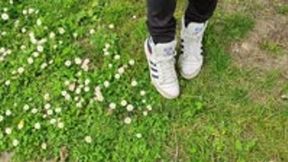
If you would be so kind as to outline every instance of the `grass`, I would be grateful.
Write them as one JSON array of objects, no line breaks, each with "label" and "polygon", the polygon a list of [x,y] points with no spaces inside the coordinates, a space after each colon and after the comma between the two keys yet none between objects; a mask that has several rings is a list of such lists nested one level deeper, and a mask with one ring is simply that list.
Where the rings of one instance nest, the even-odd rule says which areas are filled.
[{"label": "grass", "polygon": [[[227,15],[224,11],[218,10],[211,21],[204,40],[205,48],[205,66],[199,77],[192,81],[181,80],[182,94],[178,100],[168,101],[160,97],[150,84],[148,70],[143,53],[142,44],[147,35],[145,20],[145,3],[141,1],[84,0],[80,2],[75,0],[48,1],[31,0],[27,1],[14,1],[13,6],[6,1],[0,1],[2,15],[4,7],[8,9],[9,21],[0,20],[0,31],[8,33],[0,36],[0,48],[11,49],[12,53],[6,56],[0,64],[0,114],[4,119],[0,123],[0,152],[14,152],[13,161],[22,161],[60,158],[59,153],[69,152],[66,161],[253,161],[288,161],[287,136],[287,102],[268,94],[275,94],[275,87],[282,75],[277,70],[260,75],[257,70],[241,69],[233,65],[228,49],[232,42],[241,41],[254,26],[254,20],[250,16],[239,13]],[[43,45],[44,49],[36,58],[32,53],[38,50],[35,44],[31,43],[28,32],[34,32],[36,39],[47,38],[47,42]],[[74,62],[75,58],[90,59],[88,72]],[[134,106],[134,110],[130,113],[120,104],[123,99]],[[95,94],[93,89],[100,85],[104,101],[95,101],[94,97],[99,98],[99,93]],[[23,15],[22,11],[30,8],[39,9],[39,14]],[[125,70],[118,81],[115,75],[123,65]],[[68,80],[71,87],[76,83],[76,90],[70,92],[65,84]],[[64,90],[73,98],[67,101],[62,94]],[[128,117],[133,120],[129,125],[123,121]],[[110,103],[116,103],[116,110],[109,108]],[[57,36],[52,39],[48,37],[52,31]],[[30,56],[35,61],[30,65],[27,60]],[[6,128],[12,128],[12,134],[5,133]],[[109,55],[105,56],[103,51],[106,45]],[[135,87],[131,86],[133,79],[139,84]],[[63,28],[66,32],[61,35],[58,28]],[[70,60],[73,64],[67,68],[65,64]],[[104,81],[109,81],[110,86],[105,88]],[[31,112],[33,108],[39,111],[35,115]],[[28,111],[23,110],[26,104],[30,106]],[[24,73],[19,72],[19,67],[24,67]],[[36,24],[38,18],[42,21],[41,25]],[[16,128],[24,122],[23,129]],[[36,123],[41,125],[40,129],[35,128]],[[12,114],[7,116],[7,110],[11,110]],[[47,115],[49,110],[53,111],[53,115]],[[135,65],[130,65],[131,60],[135,60]],[[57,108],[61,108],[61,112],[56,114]],[[89,87],[89,91],[85,92],[84,87]],[[140,95],[141,91],[145,91],[146,95]],[[92,141],[84,140],[91,136]],[[287,87],[278,87],[287,91]],[[50,124],[52,118],[56,124]],[[64,128],[58,125],[64,122]],[[19,21],[15,27],[15,20]],[[27,31],[22,33],[24,27]],[[120,56],[119,60],[114,58]]]},{"label": "grass", "polygon": [[284,48],[280,47],[282,46],[272,41],[265,41],[261,43],[261,47],[262,49],[267,51],[272,54],[276,55],[278,54],[282,54],[284,50],[282,49]]},{"label": "grass", "polygon": [[277,12],[281,14],[286,15],[288,14],[288,5],[286,4],[282,4],[277,7]]}]

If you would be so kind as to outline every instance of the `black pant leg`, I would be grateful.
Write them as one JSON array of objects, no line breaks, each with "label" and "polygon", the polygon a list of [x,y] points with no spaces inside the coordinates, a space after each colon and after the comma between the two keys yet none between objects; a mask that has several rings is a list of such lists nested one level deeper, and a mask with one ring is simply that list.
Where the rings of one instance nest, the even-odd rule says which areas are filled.
[{"label": "black pant leg", "polygon": [[150,34],[152,37],[154,42],[157,43],[164,43],[169,42],[175,39],[176,21],[174,17],[174,14],[176,6],[176,0],[147,0],[148,10],[148,19],[147,23],[149,30]]},{"label": "black pant leg", "polygon": [[191,22],[196,22],[201,23],[206,21],[213,15],[214,11],[216,8],[218,0],[189,0],[189,3],[187,9],[185,13],[185,24],[187,25]]}]

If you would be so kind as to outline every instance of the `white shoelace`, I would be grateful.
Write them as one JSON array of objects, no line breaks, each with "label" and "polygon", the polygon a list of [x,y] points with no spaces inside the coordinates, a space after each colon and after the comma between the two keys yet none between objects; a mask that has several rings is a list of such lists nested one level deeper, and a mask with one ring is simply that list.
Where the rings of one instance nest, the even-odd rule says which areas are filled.
[{"label": "white shoelace", "polygon": [[175,69],[175,59],[176,51],[173,55],[169,56],[162,57],[157,59],[157,65],[159,66],[160,78],[160,83],[163,84],[167,84],[175,82],[177,79],[177,75]]},{"label": "white shoelace", "polygon": [[183,43],[184,48],[183,50],[185,51],[183,55],[184,59],[188,61],[186,62],[196,62],[200,60],[202,56],[201,55],[203,51],[202,48],[202,40],[203,34],[201,34],[201,35],[193,37],[186,37],[184,42]]}]

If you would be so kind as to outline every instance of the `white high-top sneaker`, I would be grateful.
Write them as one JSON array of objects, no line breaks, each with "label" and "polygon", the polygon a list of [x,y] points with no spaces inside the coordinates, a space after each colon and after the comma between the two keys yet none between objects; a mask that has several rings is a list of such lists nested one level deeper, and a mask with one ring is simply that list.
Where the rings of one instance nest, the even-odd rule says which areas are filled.
[{"label": "white high-top sneaker", "polygon": [[155,44],[150,36],[145,42],[144,46],[147,60],[149,65],[151,81],[161,95],[168,99],[173,99],[179,96],[180,92],[180,90],[177,76],[175,68],[175,58],[176,52],[175,50],[176,46],[176,42],[175,40],[171,42],[167,43],[162,43]]},{"label": "white high-top sneaker", "polygon": [[186,28],[185,26],[184,19],[182,19],[181,41],[181,53],[179,57],[178,64],[180,70],[180,74],[186,79],[191,79],[195,77],[199,74],[203,64],[203,60],[202,51],[203,53],[202,46],[202,41],[205,30],[208,22],[204,23],[190,23]]}]

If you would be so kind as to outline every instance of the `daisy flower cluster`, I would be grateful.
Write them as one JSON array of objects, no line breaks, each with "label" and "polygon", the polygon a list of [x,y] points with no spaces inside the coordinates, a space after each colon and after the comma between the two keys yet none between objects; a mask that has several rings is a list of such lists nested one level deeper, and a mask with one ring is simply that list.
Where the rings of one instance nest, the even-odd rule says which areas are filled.
[{"label": "daisy flower cluster", "polygon": [[[132,124],[139,116],[144,117],[148,115],[152,110],[153,105],[146,86],[148,84],[136,78],[141,78],[141,75],[135,75],[133,71],[137,65],[136,61],[132,59],[124,52],[119,48],[119,40],[113,30],[118,27],[113,24],[109,24],[105,25],[108,31],[103,39],[94,44],[89,41],[86,45],[81,44],[81,40],[98,39],[98,28],[84,27],[79,25],[76,29],[66,24],[57,23],[53,24],[49,23],[43,12],[36,8],[21,6],[14,14],[10,13],[9,5],[0,11],[1,18],[0,41],[0,96],[5,98],[0,98],[0,102],[3,109],[0,110],[0,140],[4,139],[6,146],[16,147],[30,140],[21,137],[28,132],[32,135],[37,136],[38,144],[41,149],[46,150],[50,145],[48,138],[47,131],[51,131],[60,134],[69,133],[73,127],[82,126],[83,123],[69,124],[78,119],[83,119],[81,122],[88,122],[92,113],[96,113],[96,108],[115,116],[120,119],[119,123],[125,125]],[[81,139],[88,144],[93,143],[94,139],[90,132],[86,132]],[[88,50],[86,46],[95,46],[98,48]],[[137,133],[135,138],[141,138],[143,134]],[[10,0],[8,4],[15,5],[16,1]],[[80,32],[84,31],[88,34],[76,34]]]}]

